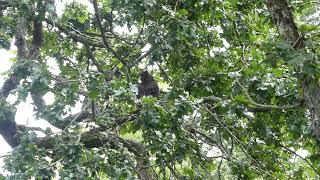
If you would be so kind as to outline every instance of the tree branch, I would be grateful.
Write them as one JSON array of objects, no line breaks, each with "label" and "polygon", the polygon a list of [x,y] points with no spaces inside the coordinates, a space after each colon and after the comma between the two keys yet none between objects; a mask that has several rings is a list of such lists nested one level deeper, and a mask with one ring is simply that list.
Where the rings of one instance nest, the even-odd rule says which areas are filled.
[{"label": "tree branch", "polygon": [[94,38],[87,37],[83,35],[80,35],[71,31],[67,29],[61,24],[57,22],[53,22],[52,20],[45,18],[45,22],[46,22],[51,25],[51,26],[56,27],[62,32],[69,36],[74,40],[74,41],[83,43],[84,44],[89,44],[91,46],[103,48],[105,47],[103,43],[104,42],[98,41]]},{"label": "tree branch", "polygon": [[284,146],[281,144],[279,145],[285,150],[296,156],[297,156],[303,160],[304,162],[308,164],[311,169],[313,169],[313,171],[319,175],[320,175],[320,171],[315,168],[312,164],[312,163],[308,161],[308,160],[304,158],[300,155],[298,154],[294,151],[289,148]]},{"label": "tree branch", "polygon": [[126,60],[124,59],[113,49],[112,48],[108,42],[105,34],[106,33],[105,30],[102,25],[100,16],[98,7],[97,0],[93,0],[92,2],[93,4],[95,15],[98,25],[99,28],[101,33],[103,43],[107,50],[113,54],[124,66],[127,66],[128,64]]},{"label": "tree branch", "polygon": [[[281,36],[297,50],[304,48],[304,42],[305,38],[299,33],[296,25],[290,8],[287,0],[267,0],[267,7],[271,15],[272,19],[278,30]],[[304,99],[310,113],[310,117],[312,120],[312,126],[314,135],[320,140],[320,88],[319,79],[314,77],[314,75],[307,73],[300,73],[301,86],[303,90],[304,94]],[[312,62],[311,58],[310,60],[304,62],[303,66],[309,66],[310,61]]]}]

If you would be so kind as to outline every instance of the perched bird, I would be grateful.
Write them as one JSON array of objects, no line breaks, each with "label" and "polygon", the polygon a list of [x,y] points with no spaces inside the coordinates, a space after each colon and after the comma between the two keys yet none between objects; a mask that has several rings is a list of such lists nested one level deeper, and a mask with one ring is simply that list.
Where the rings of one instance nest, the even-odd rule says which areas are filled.
[{"label": "perched bird", "polygon": [[140,75],[140,78],[141,82],[138,86],[138,93],[137,98],[141,98],[143,96],[148,96],[159,97],[160,93],[159,87],[157,83],[151,74],[146,70],[147,71],[143,71]]}]

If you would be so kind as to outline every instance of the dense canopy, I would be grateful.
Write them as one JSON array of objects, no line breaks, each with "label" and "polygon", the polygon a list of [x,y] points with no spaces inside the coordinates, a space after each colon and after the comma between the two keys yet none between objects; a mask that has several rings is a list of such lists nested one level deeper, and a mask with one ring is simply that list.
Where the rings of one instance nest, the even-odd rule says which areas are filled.
[{"label": "dense canopy", "polygon": [[[0,0],[0,46],[16,54],[9,72],[1,75],[6,80],[0,90],[0,134],[13,149],[5,158],[5,168],[12,179],[51,179],[55,178],[68,179],[235,179],[312,179],[320,176],[319,142],[320,138],[320,13],[320,3],[312,0],[297,1],[289,0],[100,0],[67,1],[62,12],[61,0]],[[31,96],[35,119],[43,119],[58,128],[59,132],[16,124],[15,117],[17,105],[24,101]],[[155,95],[138,92],[144,84],[139,75],[147,70],[160,89]],[[83,104],[77,113],[70,110],[78,103]],[[50,103],[44,99],[49,93],[55,99]],[[14,102],[8,100],[9,94],[16,97]],[[14,43],[17,50],[10,49]]]}]

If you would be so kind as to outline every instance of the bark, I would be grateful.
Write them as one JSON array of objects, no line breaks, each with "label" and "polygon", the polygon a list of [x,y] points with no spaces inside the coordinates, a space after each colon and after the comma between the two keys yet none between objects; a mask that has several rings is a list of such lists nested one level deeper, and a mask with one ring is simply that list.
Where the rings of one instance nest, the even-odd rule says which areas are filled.
[{"label": "bark", "polygon": [[[93,148],[97,148],[105,146],[105,144],[110,144],[113,149],[120,149],[123,147],[127,148],[129,152],[130,152],[135,156],[137,164],[136,165],[136,171],[140,180],[148,180],[155,179],[154,173],[152,171],[150,167],[149,155],[144,146],[140,143],[130,140],[124,139],[112,133],[104,131],[99,128],[97,129],[93,129],[87,132],[82,134],[81,137],[80,142],[84,144],[84,148],[85,147],[89,149]],[[55,145],[55,137],[46,136],[48,137],[41,138],[36,142],[37,146],[42,148],[49,149],[54,149]]]},{"label": "bark", "polygon": [[19,82],[17,79],[16,75],[14,74],[6,80],[3,85],[1,89],[0,90],[0,99],[6,99],[11,91],[12,90],[16,88],[18,86]]},{"label": "bark", "polygon": [[[288,4],[287,0],[267,0],[267,6],[270,13],[273,21],[277,27],[280,35],[296,49],[304,49],[304,37],[300,34],[296,25],[293,17],[292,12]],[[304,99],[310,113],[310,117],[312,121],[312,128],[315,136],[320,140],[320,89],[319,80],[306,73],[304,75],[303,72],[300,76],[301,80],[301,86],[303,90],[304,94]]]},{"label": "bark", "polygon": [[19,136],[17,127],[16,122],[10,119],[5,118],[0,121],[0,133],[2,136],[11,147],[15,147],[19,145]]},{"label": "bark", "polygon": [[[16,121],[15,123],[14,115],[15,113],[13,109],[6,109],[5,105],[3,104],[0,108],[2,111],[6,111],[8,113],[6,113],[1,117],[0,122],[0,133],[8,144],[12,147],[15,147],[19,145],[19,136]],[[23,61],[26,59],[27,55],[27,49],[25,35],[26,37],[26,24],[27,22],[25,17],[20,17],[20,18],[17,23],[16,27],[15,40],[16,38],[15,45],[16,45],[18,50],[17,55],[19,61]],[[6,99],[12,90],[16,89],[19,84],[19,80],[16,74],[14,72],[5,82],[1,89],[0,90],[0,99],[3,103],[7,104]]]},{"label": "bark", "polygon": [[287,0],[268,0],[267,2],[267,6],[272,17],[273,21],[276,25],[278,29],[280,35],[289,43],[295,48],[297,49],[299,48],[303,48],[303,36],[300,36],[298,29],[294,21],[293,15],[291,10],[288,4]]},{"label": "bark", "polygon": [[[100,129],[94,129],[82,135],[81,142],[87,148],[98,148],[103,146],[107,143],[111,143],[115,148],[122,146],[126,147],[136,158],[137,165],[136,166],[138,175],[140,179],[152,179],[153,175],[149,163],[149,158],[148,153],[143,145],[143,144],[129,140],[124,139],[111,133],[104,133],[102,136],[103,129],[99,128]],[[15,44],[18,50],[17,55],[19,61],[35,60],[38,59],[40,52],[40,48],[43,42],[42,21],[44,18],[44,11],[42,15],[40,14],[31,18],[29,17],[22,17],[17,21],[15,37]],[[7,115],[0,117],[0,133],[9,145],[13,148],[19,146],[20,140],[19,131],[21,130],[19,125],[17,125],[14,118],[15,114],[14,110],[9,109]],[[14,72],[5,82],[0,91],[0,102],[7,104],[6,99],[12,90],[17,88],[21,79],[26,77],[19,77]],[[80,122],[90,116],[90,112],[84,111],[65,119],[70,121],[55,123],[58,128],[63,129],[67,128],[72,123]],[[73,40],[94,46],[103,47],[105,48],[105,44],[99,42],[95,42],[89,39],[84,38],[63,28],[62,26],[58,26],[59,30],[69,35]],[[38,147],[48,149],[54,149],[56,141],[54,136],[47,136],[39,139],[36,143]],[[42,111],[45,110],[45,104],[42,98],[42,95],[37,92],[31,92],[32,98],[38,111]],[[29,19],[33,20],[32,42],[29,48],[26,42],[27,28],[27,24],[31,23]],[[117,119],[115,124],[122,124],[135,118],[135,113],[127,116]],[[139,62],[151,52],[149,52],[134,60]],[[115,74],[116,71],[112,70],[109,74],[108,78],[112,78]],[[0,107],[1,110],[5,110],[5,107]],[[49,24],[53,22],[46,20]],[[42,4],[38,6],[41,8]]]}]

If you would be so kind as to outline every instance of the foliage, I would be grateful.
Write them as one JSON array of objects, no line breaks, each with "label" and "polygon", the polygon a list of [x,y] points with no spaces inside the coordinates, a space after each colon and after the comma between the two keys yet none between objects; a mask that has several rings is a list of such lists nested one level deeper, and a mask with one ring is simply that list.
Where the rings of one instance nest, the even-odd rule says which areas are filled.
[{"label": "foliage", "polygon": [[[319,177],[319,143],[314,138],[310,129],[310,114],[302,102],[303,92],[300,85],[302,74],[319,79],[320,30],[319,19],[313,16],[320,4],[312,1],[293,1],[291,5],[300,31],[306,34],[307,40],[303,49],[296,50],[280,36],[263,1],[227,0],[179,0],[175,1],[157,0],[136,1],[118,0],[99,0],[95,11],[76,1],[67,4],[62,15],[58,16],[53,1],[42,4],[40,0],[12,0],[5,9],[0,9],[6,16],[0,16],[0,46],[8,49],[20,17],[28,19],[26,42],[32,44],[35,16],[43,22],[43,40],[38,58],[32,59],[17,58],[10,72],[16,74],[21,84],[12,92],[17,94],[17,101],[11,105],[1,101],[0,116],[15,113],[13,107],[26,99],[28,95],[32,95],[36,118],[43,118],[62,131],[54,134],[48,129],[44,138],[30,132],[22,132],[20,143],[6,159],[6,169],[11,172],[11,178],[19,179],[59,177],[65,179],[93,179],[97,176],[108,179],[134,179],[141,176],[140,159],[147,161],[149,172],[159,179],[295,179],[307,179]],[[162,88],[159,99],[152,97],[136,98],[141,67],[148,68]],[[44,104],[42,97],[48,93],[54,93],[54,103]],[[81,111],[75,115],[70,110],[78,101],[83,103]],[[297,150],[307,150],[308,156],[304,158],[297,154]],[[54,71],[49,67],[53,60],[59,69]]]}]

